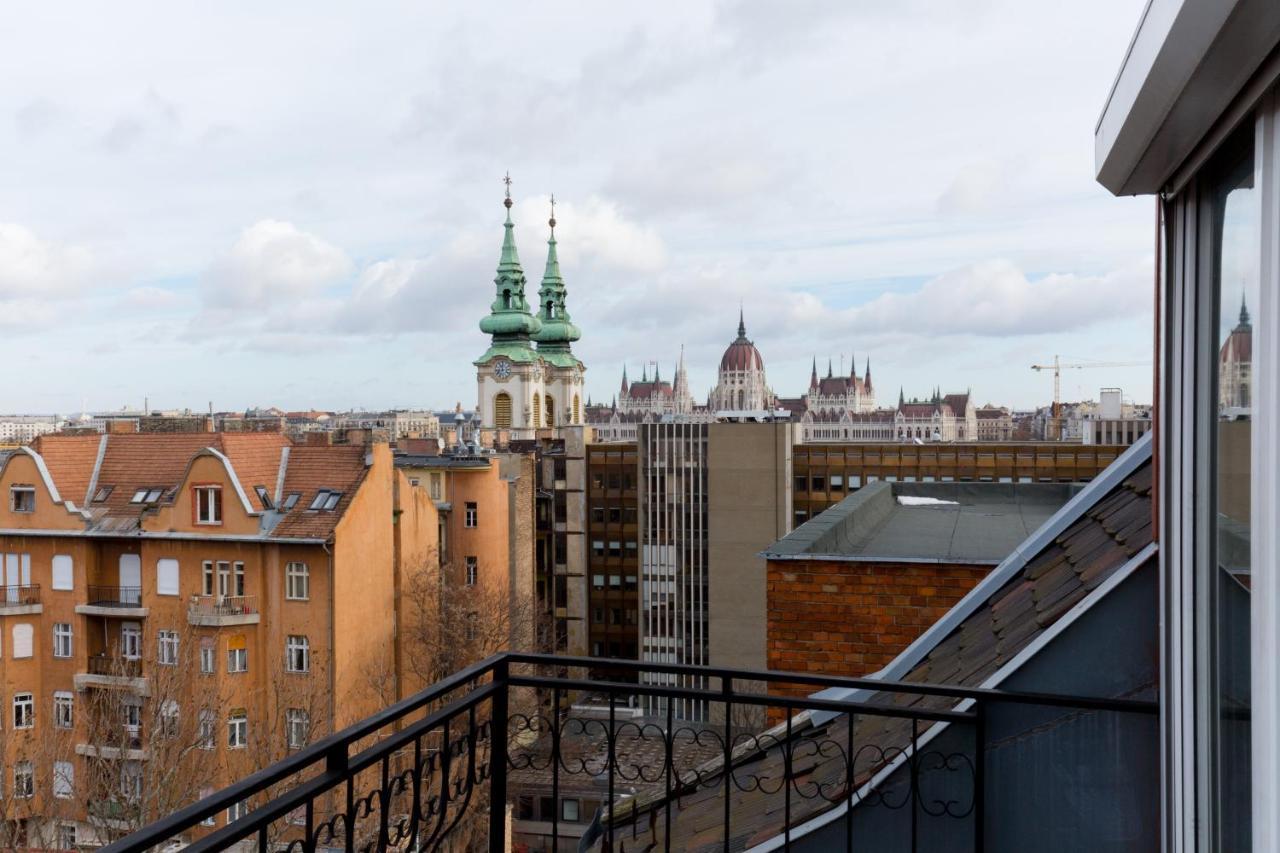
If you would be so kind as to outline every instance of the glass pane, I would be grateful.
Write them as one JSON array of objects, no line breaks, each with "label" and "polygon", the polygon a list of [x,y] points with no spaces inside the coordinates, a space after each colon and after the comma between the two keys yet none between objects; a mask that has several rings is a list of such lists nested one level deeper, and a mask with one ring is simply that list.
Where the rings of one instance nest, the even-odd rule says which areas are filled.
[{"label": "glass pane", "polygon": [[1212,685],[1213,718],[1218,726],[1215,739],[1217,780],[1214,787],[1220,848],[1223,852],[1251,849],[1250,674],[1250,458],[1252,379],[1252,326],[1249,307],[1258,305],[1259,224],[1252,148],[1239,153],[1213,191],[1214,219],[1213,283],[1217,312],[1215,352],[1217,367],[1217,401],[1215,478],[1216,563],[1210,588],[1213,603],[1213,654],[1215,667]]}]

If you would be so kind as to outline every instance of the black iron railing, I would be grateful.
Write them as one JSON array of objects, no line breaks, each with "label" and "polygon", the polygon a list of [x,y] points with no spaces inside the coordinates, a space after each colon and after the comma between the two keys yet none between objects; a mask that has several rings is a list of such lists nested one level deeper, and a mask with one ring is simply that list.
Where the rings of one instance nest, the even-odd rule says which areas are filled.
[{"label": "black iron railing", "polygon": [[35,605],[40,603],[40,586],[36,584],[26,584],[24,585],[11,585],[0,587],[0,608],[6,607]]},{"label": "black iron railing", "polygon": [[[534,849],[560,849],[565,842],[602,850],[676,849],[723,839],[723,850],[748,847],[744,826],[758,844],[765,812],[776,818],[776,835],[789,847],[799,824],[829,818],[819,849],[854,848],[854,835],[885,824],[857,824],[862,809],[900,815],[894,848],[985,850],[991,825],[987,789],[1011,797],[1009,768],[1010,711],[1031,714],[1016,725],[1018,732],[1053,732],[1058,750],[1073,725],[1090,735],[1116,727],[1099,719],[1135,720],[1155,732],[1155,703],[900,682],[510,653],[492,657],[106,847],[112,853],[137,853],[175,839],[190,843],[193,853],[249,840],[259,849],[433,850],[443,848],[505,850],[515,844],[509,830]],[[508,821],[508,805],[534,798],[550,802],[550,814],[526,826]],[[602,803],[594,815],[566,822],[562,801]],[[245,817],[209,830],[200,824],[233,808]],[[1090,778],[1091,792],[1132,783],[1119,778]],[[1101,773],[1125,765],[1113,755],[1101,755]],[[820,698],[804,693],[834,688],[840,698]],[[987,771],[989,755],[1001,758],[997,777]],[[882,849],[863,834],[856,849]]]},{"label": "black iron railing", "polygon": [[134,608],[142,606],[142,594],[141,587],[135,586],[120,586],[88,585],[87,590],[87,604],[94,606],[107,607]]}]

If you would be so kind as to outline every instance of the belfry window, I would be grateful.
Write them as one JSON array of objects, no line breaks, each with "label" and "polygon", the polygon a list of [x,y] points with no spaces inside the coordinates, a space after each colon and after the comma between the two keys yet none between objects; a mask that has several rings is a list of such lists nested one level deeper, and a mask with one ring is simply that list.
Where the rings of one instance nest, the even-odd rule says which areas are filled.
[{"label": "belfry window", "polygon": [[504,289],[502,293],[503,309],[511,309],[512,303],[511,292]]},{"label": "belfry window", "polygon": [[496,428],[503,429],[509,429],[511,426],[511,398],[507,393],[503,392],[496,395],[494,399],[494,424]]}]

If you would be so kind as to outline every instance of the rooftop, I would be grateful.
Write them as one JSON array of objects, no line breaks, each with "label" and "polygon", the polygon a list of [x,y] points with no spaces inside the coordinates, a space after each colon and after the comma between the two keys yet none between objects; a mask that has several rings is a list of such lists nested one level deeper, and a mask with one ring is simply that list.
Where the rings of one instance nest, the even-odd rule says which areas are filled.
[{"label": "rooftop", "polygon": [[859,561],[884,560],[906,561],[999,563],[1081,489],[1079,484],[1027,483],[891,483],[880,480],[859,490],[771,545],[762,555],[769,559],[821,559]]}]

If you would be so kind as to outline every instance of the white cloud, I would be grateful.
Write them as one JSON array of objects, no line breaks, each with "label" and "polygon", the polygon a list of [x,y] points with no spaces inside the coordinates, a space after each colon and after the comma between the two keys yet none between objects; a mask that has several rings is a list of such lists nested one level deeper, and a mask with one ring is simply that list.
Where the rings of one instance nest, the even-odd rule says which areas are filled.
[{"label": "white cloud", "polygon": [[26,298],[34,300],[44,300],[72,295],[87,287],[95,273],[99,271],[98,261],[88,247],[59,244],[42,239],[29,229],[19,224],[0,222],[0,300]]},{"label": "white cloud", "polygon": [[132,311],[160,311],[172,309],[181,305],[183,301],[179,294],[170,289],[148,285],[131,288],[121,296],[120,305]]},{"label": "white cloud", "polygon": [[215,309],[293,308],[298,300],[321,295],[330,287],[350,274],[353,266],[345,253],[317,236],[300,230],[290,222],[266,219],[246,228],[228,251],[216,260],[201,283],[206,304]]},{"label": "white cloud", "polygon": [[862,306],[846,312],[851,328],[862,331],[914,333],[928,335],[969,335],[981,337],[1002,337],[1063,332],[1091,327],[1115,317],[1150,311],[1150,260],[1102,275],[1054,274],[1030,281],[1024,272],[1007,260],[988,260],[937,276],[914,293],[886,293]]}]

